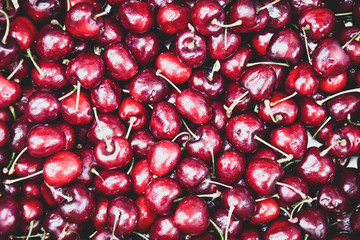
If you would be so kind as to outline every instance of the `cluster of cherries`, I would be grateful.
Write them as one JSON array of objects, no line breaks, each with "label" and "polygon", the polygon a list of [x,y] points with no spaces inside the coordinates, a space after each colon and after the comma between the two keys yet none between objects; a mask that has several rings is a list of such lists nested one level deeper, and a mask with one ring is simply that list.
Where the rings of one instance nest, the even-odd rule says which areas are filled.
[{"label": "cluster of cherries", "polygon": [[[360,152],[360,72],[357,67],[360,63],[360,2],[355,0],[183,0],[106,0],[0,0],[0,196],[0,239],[116,240],[127,239],[176,240],[184,239],[199,240],[291,240],[314,239],[342,240],[357,239],[360,233],[360,174],[353,161]],[[318,147],[310,146],[310,137],[321,143]]]}]

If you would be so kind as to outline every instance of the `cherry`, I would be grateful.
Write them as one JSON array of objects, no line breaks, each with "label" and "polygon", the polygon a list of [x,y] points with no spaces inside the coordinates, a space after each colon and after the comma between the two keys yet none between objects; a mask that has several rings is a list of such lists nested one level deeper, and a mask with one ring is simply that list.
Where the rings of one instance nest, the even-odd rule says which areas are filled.
[{"label": "cherry", "polygon": [[313,54],[313,67],[316,72],[320,75],[324,77],[332,77],[340,74],[344,72],[350,65],[350,59],[349,55],[345,52],[336,39],[332,38],[328,38],[321,41],[316,48]]},{"label": "cherry", "polygon": [[67,13],[65,19],[65,25],[66,29],[73,37],[81,39],[96,39],[103,31],[104,24],[102,16],[97,15],[96,8],[94,5],[88,2],[80,2],[72,7]]},{"label": "cherry", "polygon": [[112,231],[118,235],[127,235],[131,233],[135,230],[139,217],[138,209],[136,205],[133,200],[127,197],[123,196],[119,196],[111,200],[108,205],[107,210],[107,225],[108,229]]},{"label": "cherry", "polygon": [[59,130],[52,125],[44,124],[38,124],[31,128],[28,133],[27,140],[27,149],[30,155],[36,157],[46,157],[64,149],[66,140],[64,134]]},{"label": "cherry", "polygon": [[329,35],[329,34],[333,29],[335,25],[335,16],[333,12],[329,9],[325,8],[316,8],[314,9],[310,9],[303,11],[298,21],[299,28],[301,28],[307,31],[307,36],[311,39],[316,40],[320,40]]},{"label": "cherry", "polygon": [[149,229],[153,224],[153,222],[157,219],[157,215],[151,211],[151,209],[147,206],[145,197],[143,195],[139,197],[135,202],[139,210],[139,218],[138,222],[137,227],[136,229],[141,232],[145,232],[149,230]]},{"label": "cherry", "polygon": [[153,62],[157,56],[159,54],[161,45],[159,37],[154,33],[152,32],[147,32],[149,33],[140,34],[128,33],[125,38],[125,43],[130,50],[137,62],[142,65],[147,65]]},{"label": "cherry", "polygon": [[35,39],[37,34],[37,30],[35,26],[29,18],[23,16],[19,16],[11,20],[10,27],[10,28],[9,32],[10,36],[17,40],[18,43],[21,51],[23,51],[30,47],[32,43],[33,43]]},{"label": "cherry", "polygon": [[245,32],[255,32],[259,31],[263,29],[267,26],[269,19],[269,15],[268,11],[263,11],[265,10],[271,5],[275,2],[278,0],[276,0],[271,3],[264,5],[263,4],[259,2],[255,2],[255,7],[256,9],[255,14],[256,12],[255,19],[255,24],[254,24],[250,26],[246,26],[246,24],[241,24],[241,26],[239,27],[234,28],[234,31],[238,33]]},{"label": "cherry", "polygon": [[22,220],[20,224],[20,228],[25,232],[28,232],[28,235],[31,235],[31,231],[38,231],[41,225],[42,215],[44,214],[44,210],[43,205],[38,199],[34,198],[24,198],[20,200]]},{"label": "cherry", "polygon": [[345,194],[340,188],[335,185],[329,184],[327,184],[321,188],[318,194],[318,201],[319,205],[323,210],[334,213],[338,213],[343,212],[349,209],[350,205],[349,199],[345,196]]},{"label": "cherry", "polygon": [[81,231],[81,225],[75,223],[71,223],[67,221],[60,215],[60,210],[56,209],[50,212],[46,215],[44,220],[43,225],[46,231],[50,233],[52,237],[56,238],[56,239],[60,238],[64,240],[68,240],[75,239],[80,231]]},{"label": "cherry", "polygon": [[71,182],[77,178],[81,174],[82,168],[82,162],[80,158],[75,154],[69,151],[61,151],[50,157],[46,160],[44,165],[43,174],[45,182],[52,186],[62,186],[67,184]]},{"label": "cherry", "polygon": [[43,23],[60,16],[63,6],[64,6],[62,1],[58,0],[48,0],[44,2],[43,1],[35,0],[25,0],[21,6],[26,13],[27,16],[37,23]]},{"label": "cherry", "polygon": [[278,158],[275,151],[272,149],[271,148],[262,146],[263,147],[259,147],[257,151],[250,156],[249,161],[249,162],[254,160],[258,158],[262,158],[269,159],[275,161],[278,159]]},{"label": "cherry", "polygon": [[210,223],[210,219],[208,209],[205,202],[202,199],[192,195],[188,195],[183,199],[180,202],[175,211],[174,216],[174,223],[177,228],[182,232],[187,234],[193,236],[199,235],[205,232],[208,227]]},{"label": "cherry", "polygon": [[294,12],[296,15],[300,15],[301,13],[307,9],[320,7],[322,3],[322,1],[320,0],[316,0],[308,2],[309,1],[303,0],[291,0],[290,3]]},{"label": "cherry", "polygon": [[357,154],[360,150],[359,140],[360,136],[360,130],[355,126],[351,125],[347,125],[342,127],[341,127],[337,130],[329,134],[328,138],[326,140],[326,144],[328,147],[332,146],[329,152],[338,157],[349,157],[355,154]]},{"label": "cherry", "polygon": [[9,142],[9,146],[12,151],[19,152],[23,150],[27,145],[27,135],[29,130],[32,126],[27,120],[25,116],[21,116],[17,121],[13,123],[10,129],[11,134]]},{"label": "cherry", "polygon": [[20,86],[18,83],[12,82],[0,75],[0,108],[6,108],[15,103],[20,97],[21,91],[22,91]]},{"label": "cherry", "polygon": [[216,172],[218,180],[222,183],[231,185],[234,184],[239,181],[245,171],[245,159],[239,152],[235,151],[224,151],[217,160],[216,163]]},{"label": "cherry", "polygon": [[229,13],[229,21],[232,23],[237,23],[235,22],[240,21],[241,25],[236,27],[233,27],[232,30],[237,33],[238,33],[242,32],[243,28],[245,28],[253,26],[257,23],[257,13],[255,9],[255,4],[253,1],[247,0],[237,0],[231,7]]},{"label": "cherry", "polygon": [[223,132],[225,129],[226,124],[228,120],[228,118],[226,114],[226,112],[222,104],[218,101],[214,101],[212,102],[213,116],[211,120],[210,119],[209,125],[214,126],[218,131]]},{"label": "cherry", "polygon": [[276,60],[283,60],[287,61],[291,64],[294,65],[298,64],[302,56],[303,50],[303,46],[300,38],[296,31],[288,28],[284,28],[273,35],[268,45],[266,54],[269,57]]},{"label": "cherry", "polygon": [[199,91],[206,94],[207,95],[211,98],[213,99],[218,97],[224,90],[225,85],[225,81],[224,77],[220,74],[216,72],[217,64],[220,68],[218,61],[214,65],[214,66],[212,71],[203,69],[195,70],[189,80],[189,88]]},{"label": "cherry", "polygon": [[144,127],[148,120],[148,112],[145,107],[145,106],[136,101],[130,97],[128,97],[121,101],[119,108],[119,116],[122,120],[127,122],[128,124],[132,124],[132,128],[136,130]]},{"label": "cherry", "polygon": [[266,230],[264,234],[264,240],[269,240],[277,238],[277,236],[281,236],[285,239],[300,240],[302,239],[302,235],[300,229],[294,224],[286,220],[282,219],[278,219],[274,221],[273,221]]},{"label": "cherry", "polygon": [[161,31],[167,34],[177,34],[184,30],[188,27],[188,23],[190,22],[190,7],[180,2],[172,2],[162,6],[161,6],[157,13],[156,20],[158,26]]},{"label": "cherry", "polygon": [[100,229],[100,230],[96,232],[96,233],[92,239],[95,240],[124,240],[124,238],[120,236],[119,237],[115,235],[112,234],[109,230],[105,229]]},{"label": "cherry", "polygon": [[268,159],[255,159],[249,163],[245,173],[245,177],[251,189],[255,192],[260,196],[264,197],[268,197],[272,196],[275,192],[275,185],[284,175],[284,171],[280,164],[275,161]]},{"label": "cherry", "polygon": [[230,30],[224,31],[217,35],[210,36],[207,42],[207,45],[209,49],[209,53],[212,58],[216,60],[223,60],[231,56],[239,49],[241,42],[241,36],[235,33],[229,29]]},{"label": "cherry", "polygon": [[[290,4],[286,1],[279,1],[267,0],[262,3],[266,6],[267,11],[269,14],[269,20],[267,24],[267,26],[273,29],[280,29],[284,27],[290,22],[291,18],[291,9]],[[273,3],[276,2],[275,4]]]},{"label": "cherry", "polygon": [[247,229],[243,231],[240,235],[240,240],[260,240],[261,238],[259,231],[252,229]]},{"label": "cherry", "polygon": [[134,192],[140,195],[144,194],[147,186],[150,181],[152,180],[153,176],[152,171],[151,173],[150,168],[147,159],[143,159],[135,163],[130,175],[132,182]]},{"label": "cherry", "polygon": [[[61,101],[62,107],[61,105],[60,116],[61,116],[63,120],[72,125],[83,125],[88,124],[92,121],[93,117],[91,113],[91,108],[90,99],[88,95],[84,92],[80,92],[79,97],[77,97],[77,94],[73,94],[67,97]],[[78,103],[78,107],[76,107],[77,105],[77,101]]]},{"label": "cherry", "polygon": [[240,46],[240,48],[230,57],[220,62],[221,64],[221,68],[220,70],[223,75],[233,81],[239,81],[242,74],[245,69],[247,63],[252,56],[252,51],[248,46],[244,45],[245,46]]},{"label": "cherry", "polygon": [[22,189],[21,188],[22,193],[20,194],[26,198],[33,198],[40,199],[41,197],[41,188],[39,183],[35,182],[33,182],[29,181],[29,182],[23,184]]},{"label": "cherry", "polygon": [[86,148],[79,149],[74,152],[77,155],[81,158],[82,162],[82,170],[81,174],[77,177],[76,182],[88,186],[93,182],[94,178],[92,172],[91,174],[91,169],[95,168],[97,166],[93,150],[89,147],[84,147]]},{"label": "cherry", "polygon": [[243,87],[236,83],[230,83],[225,91],[225,103],[223,107],[226,112],[226,117],[230,118],[233,112],[243,112],[247,110],[251,107],[252,102],[247,90]]},{"label": "cherry", "polygon": [[253,215],[255,211],[255,202],[249,190],[245,187],[239,185],[235,185],[235,186],[229,189],[226,189],[222,194],[222,201],[224,205],[229,211],[233,211],[233,214],[237,217],[245,221],[249,220]]},{"label": "cherry", "polygon": [[149,235],[151,239],[158,239],[158,240],[162,239],[175,240],[180,239],[180,234],[181,234],[179,230],[175,225],[174,220],[174,216],[169,216],[165,217],[160,217],[155,220],[152,225],[150,229]]},{"label": "cherry", "polygon": [[319,89],[327,93],[331,93],[333,94],[342,91],[345,87],[347,82],[348,76],[349,75],[345,72],[343,72],[343,73],[333,77],[329,77],[321,79],[320,80]]},{"label": "cherry", "polygon": [[90,3],[95,6],[96,10],[99,12],[100,12],[102,7],[100,1],[96,0],[70,0],[68,1],[67,1],[65,5],[67,10],[67,11],[72,7],[77,4],[81,2],[86,2]]},{"label": "cherry", "polygon": [[160,70],[157,71],[157,75],[162,75],[169,79],[172,83],[177,84],[182,84],[186,82],[190,77],[192,73],[192,68],[188,66],[181,62],[177,56],[174,53],[170,52],[163,52],[157,57],[156,62],[156,68]]},{"label": "cherry", "polygon": [[147,104],[151,104],[156,103],[164,99],[168,93],[168,86],[166,81],[160,77],[156,76],[156,70],[148,68],[143,70],[132,79],[130,83],[129,88],[130,94],[132,98],[140,103]]},{"label": "cherry", "polygon": [[84,186],[80,184],[72,185],[68,190],[68,195],[73,199],[69,202],[66,201],[60,204],[58,208],[62,217],[66,220],[72,222],[79,223],[83,223],[90,220],[94,216],[95,212],[95,207],[96,203],[93,194]]},{"label": "cherry", "polygon": [[48,122],[54,120],[58,117],[60,111],[61,105],[57,98],[51,93],[49,92],[34,92],[30,97],[27,103],[27,105],[25,111],[25,117],[26,115],[28,121],[32,123]]},{"label": "cherry", "polygon": [[258,53],[262,55],[266,55],[266,51],[269,43],[271,39],[275,32],[272,30],[265,29],[256,33],[252,36],[251,41],[253,47]]},{"label": "cherry", "polygon": [[12,233],[17,227],[20,222],[21,218],[21,210],[20,206],[15,199],[14,199],[10,196],[5,196],[0,199],[0,207],[1,211],[0,218],[0,236],[5,235],[5,236]]},{"label": "cherry", "polygon": [[354,65],[358,64],[360,61],[359,50],[359,46],[360,48],[358,41],[353,41],[358,39],[358,33],[360,29],[356,27],[345,27],[340,33],[339,39],[341,43],[345,45],[344,49],[349,55],[351,59],[351,64]]},{"label": "cherry", "polygon": [[123,32],[122,30],[115,20],[112,19],[107,17],[104,17],[103,19],[104,25],[104,29],[102,33],[97,37],[96,42],[98,45],[102,46],[106,46],[112,43],[117,43],[122,41],[123,39]]},{"label": "cherry", "polygon": [[174,180],[167,177],[157,177],[150,182],[146,187],[145,192],[145,196],[147,204],[154,213],[161,215],[169,215],[172,211],[173,201],[181,195],[183,190],[180,184]]},{"label": "cherry", "polygon": [[180,93],[176,100],[176,107],[180,114],[191,121],[193,123],[199,125],[205,124],[211,120],[212,114],[212,109],[209,100],[200,93],[196,91],[190,89],[186,89]]},{"label": "cherry", "polygon": [[119,107],[121,99],[122,94],[120,89],[118,85],[114,83],[115,82],[108,78],[104,78],[99,85],[94,88],[92,88],[90,92],[91,102],[100,112],[109,113],[115,110]]},{"label": "cherry", "polygon": [[211,218],[212,218],[214,223],[220,228],[223,235],[226,235],[231,238],[236,236],[241,232],[243,224],[242,220],[237,218],[236,217],[232,215],[228,216],[229,215],[228,211],[224,208],[219,208],[214,210],[211,214]]},{"label": "cherry", "polygon": [[135,131],[130,135],[129,139],[131,147],[132,145],[133,150],[133,154],[134,156],[139,158],[143,158],[147,157],[147,154],[151,146],[155,143],[155,139],[149,130],[144,129],[142,130]]},{"label": "cherry", "polygon": [[128,193],[131,189],[132,185],[130,177],[127,174],[120,170],[102,170],[95,179],[94,182],[94,186],[97,192],[107,197],[114,197],[120,195],[122,195]]},{"label": "cherry", "polygon": [[125,29],[131,32],[136,33],[143,33],[147,32],[151,29],[153,25],[155,20],[154,11],[152,5],[146,2],[136,1],[124,1],[118,11],[117,16],[120,22]]},{"label": "cherry", "polygon": [[102,228],[106,226],[107,210],[108,205],[110,201],[109,199],[103,198],[101,197],[96,199],[96,208],[94,217],[92,218],[92,222],[96,230],[100,231]]},{"label": "cherry", "polygon": [[266,199],[256,202],[256,210],[254,214],[249,220],[249,221],[252,225],[256,225],[265,224],[270,222],[274,220],[278,217],[280,213],[280,209],[278,204],[275,199],[270,198]]},{"label": "cherry", "polygon": [[[15,174],[18,177],[24,177],[35,173],[42,170],[43,169],[44,161],[41,159],[35,158],[27,154],[25,154],[19,158],[14,168]],[[13,174],[13,170],[10,168],[8,173],[9,175]]]},{"label": "cherry", "polygon": [[360,191],[359,187],[360,177],[357,172],[358,171],[354,168],[344,168],[346,169],[341,169],[337,174],[337,175],[335,179],[335,184],[341,188],[349,199],[352,200],[358,200],[360,197]]},{"label": "cherry", "polygon": [[8,126],[2,121],[0,121],[0,147],[4,147],[8,142],[10,137],[10,132]]},{"label": "cherry", "polygon": [[105,73],[105,68],[104,61],[98,55],[91,53],[82,53],[71,60],[67,66],[65,74],[66,78],[71,84],[76,85],[80,81],[81,86],[87,89],[91,89],[97,86],[101,81]]},{"label": "cherry", "polygon": [[[301,178],[297,176],[293,175],[288,175],[281,179],[280,184],[280,186],[278,182],[277,190],[281,203],[287,205],[295,204],[303,200],[304,195],[308,196],[309,192],[309,188],[306,182]],[[296,191],[293,190],[296,189]]]},{"label": "cherry", "polygon": [[69,83],[65,76],[66,67],[63,65],[57,62],[50,62],[42,60],[39,60],[37,64],[43,73],[42,75],[36,68],[33,68],[31,72],[31,76],[34,82],[40,87],[48,88],[56,90],[61,89],[68,85],[69,85]]},{"label": "cherry", "polygon": [[312,127],[316,126],[320,126],[325,120],[328,115],[327,111],[326,110],[323,106],[318,105],[312,98],[304,97],[300,100],[299,105],[299,121],[306,126],[312,126]]}]

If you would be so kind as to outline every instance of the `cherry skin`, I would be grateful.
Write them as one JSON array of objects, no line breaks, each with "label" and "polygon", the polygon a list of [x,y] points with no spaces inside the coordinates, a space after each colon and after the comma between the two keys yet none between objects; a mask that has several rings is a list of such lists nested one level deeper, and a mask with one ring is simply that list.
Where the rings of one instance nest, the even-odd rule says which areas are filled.
[{"label": "cherry skin", "polygon": [[211,57],[215,60],[224,60],[229,57],[233,55],[238,49],[240,47],[241,41],[241,36],[235,33],[229,29],[226,33],[226,38],[225,36],[225,32],[223,32],[217,35],[210,36],[207,42],[207,45],[209,49],[209,53]]},{"label": "cherry skin", "polygon": [[1,75],[0,76],[0,108],[6,108],[13,104],[19,99],[21,92],[21,88],[19,84],[8,80]]},{"label": "cherry skin", "polygon": [[223,235],[225,234],[227,224],[229,224],[228,231],[228,237],[233,237],[237,236],[241,232],[243,224],[242,220],[237,218],[233,215],[230,217],[230,221],[229,222],[228,212],[225,208],[219,207],[221,208],[213,209],[215,210],[211,213],[211,217],[214,222],[221,230]]},{"label": "cherry skin", "polygon": [[42,124],[38,124],[30,129],[28,133],[27,139],[27,143],[28,151],[31,156],[38,157],[46,157],[64,149],[66,140],[64,133],[59,130],[52,125]]},{"label": "cherry skin", "polygon": [[182,84],[186,82],[190,77],[192,73],[192,68],[188,66],[181,62],[177,56],[174,53],[170,52],[163,52],[157,57],[156,62],[156,68],[160,70],[162,74],[166,77],[172,82],[176,84]]},{"label": "cherry skin", "polygon": [[349,75],[345,72],[343,72],[343,73],[333,77],[329,77],[320,79],[319,89],[329,94],[333,94],[342,91],[345,87],[347,82],[348,76]]},{"label": "cherry skin", "polygon": [[298,15],[302,14],[306,9],[315,8],[320,7],[322,3],[322,1],[320,0],[316,0],[308,2],[309,1],[303,0],[291,0],[290,3],[295,14]]},{"label": "cherry skin", "polygon": [[52,19],[59,17],[61,13],[62,9],[64,5],[62,1],[58,0],[53,0],[44,2],[37,0],[25,0],[23,4],[23,9],[26,13],[27,16],[35,22],[38,23],[42,23],[47,22]]},{"label": "cherry skin", "polygon": [[232,27],[231,29],[235,32],[240,34],[243,30],[255,25],[257,22],[257,14],[255,10],[255,4],[253,1],[247,0],[237,0],[231,7],[229,13],[229,23],[234,23],[240,20],[242,21],[241,25],[236,27]]},{"label": "cherry skin", "polygon": [[61,151],[50,157],[45,161],[43,173],[44,179],[49,185],[54,186],[62,186],[67,184],[71,182],[77,178],[80,174],[82,170],[82,162],[80,158],[75,154],[69,151]]},{"label": "cherry skin", "polygon": [[[107,226],[110,231],[114,230],[116,235],[126,235],[132,233],[135,229],[139,218],[139,214],[138,209],[136,205],[133,200],[124,196],[120,196],[111,200],[108,205],[107,212]],[[118,220],[117,222],[114,220]]]},{"label": "cherry skin", "polygon": [[95,240],[124,240],[124,238],[120,236],[119,237],[115,235],[111,234],[113,233],[106,229],[99,229],[95,235],[94,235],[92,239]]},{"label": "cherry skin", "polygon": [[114,79],[119,81],[123,81],[128,80],[136,75],[138,71],[138,66],[132,54],[129,49],[125,44],[121,43],[114,43],[107,46],[104,51],[103,56],[104,61],[107,68],[107,73]]},{"label": "cherry skin", "polygon": [[153,224],[153,222],[157,219],[157,215],[151,211],[151,209],[147,206],[145,197],[143,195],[139,197],[135,202],[139,210],[139,218],[137,226],[137,230],[141,232],[145,232],[149,230],[149,229]]},{"label": "cherry skin", "polygon": [[249,162],[254,160],[258,158],[262,158],[269,159],[275,161],[279,158],[278,157],[275,151],[272,149],[271,148],[262,146],[263,147],[259,147],[257,151],[250,156],[249,161]]},{"label": "cherry skin", "polygon": [[281,236],[285,239],[300,240],[302,239],[302,235],[300,229],[294,224],[286,220],[282,219],[277,219],[271,223],[265,232],[263,240],[269,240],[277,238],[277,236]]},{"label": "cherry skin", "polygon": [[313,54],[313,67],[316,72],[320,75],[324,77],[332,77],[340,74],[344,72],[350,66],[351,60],[349,55],[342,48],[337,40],[333,38],[328,38],[321,41],[316,48]]},{"label": "cherry skin", "polygon": [[[267,25],[269,21],[269,14],[267,10],[265,11],[260,11],[256,10],[255,13],[255,22],[253,25],[249,25],[242,23],[241,26],[233,28],[235,32],[239,33],[256,32],[257,32],[264,29]],[[264,7],[264,4],[259,2],[255,2],[255,9],[261,9],[261,7]]]},{"label": "cherry skin", "polygon": [[204,200],[192,195],[188,195],[181,201],[175,211],[174,216],[174,222],[175,226],[177,226],[180,231],[189,235],[194,236],[202,234],[208,227],[210,223],[210,219],[208,209]]},{"label": "cherry skin", "polygon": [[91,105],[89,96],[84,92],[82,91],[79,96],[79,105],[77,110],[76,108],[77,94],[73,94],[70,96],[66,98],[61,101],[62,106],[60,111],[60,115],[64,121],[72,125],[83,125],[88,124],[92,121],[93,117],[91,109]]},{"label": "cherry skin", "polygon": [[68,195],[73,199],[69,202],[65,201],[59,205],[58,209],[59,209],[60,213],[65,220],[72,222],[78,223],[80,224],[90,220],[94,216],[96,203],[95,199],[92,193],[85,186],[80,184],[77,184],[70,187],[69,186]]},{"label": "cherry skin", "polygon": [[164,176],[168,174],[175,168],[179,161],[181,156],[181,150],[178,144],[168,140],[163,140],[155,143],[149,150],[147,158],[151,172],[155,175],[160,176]]},{"label": "cherry skin", "polygon": [[245,171],[246,165],[245,159],[239,152],[235,151],[224,151],[217,160],[216,163],[216,172],[218,181],[222,183],[231,185],[234,184],[239,181]]},{"label": "cherry skin", "polygon": [[220,74],[216,72],[212,75],[212,71],[204,69],[200,69],[194,71],[189,80],[188,84],[191,89],[199,91],[206,94],[207,95],[212,99],[214,99],[218,97],[224,90],[225,86],[225,81],[224,77]]},{"label": "cherry skin", "polygon": [[67,1],[65,5],[67,10],[68,9],[69,9],[77,4],[81,2],[87,2],[93,4],[97,12],[100,12],[102,7],[100,1],[96,0],[70,0],[68,3]]},{"label": "cherry skin", "polygon": [[276,182],[280,180],[284,175],[284,171],[282,167],[275,161],[268,159],[255,159],[250,162],[247,168],[245,173],[245,177],[248,183],[252,190],[258,194],[259,196],[266,197],[272,196],[275,192],[275,186]]},{"label": "cherry skin", "polygon": [[41,69],[45,76],[41,75],[37,69],[33,68],[31,72],[31,76],[34,82],[40,87],[48,88],[56,90],[61,89],[69,85],[69,83],[65,76],[66,68],[67,67],[57,62],[52,62],[41,60],[40,59],[37,63]]},{"label": "cherry skin", "polygon": [[[21,156],[16,165],[14,169],[15,171],[15,175],[18,177],[22,177],[27,176],[31,174],[33,174],[43,169],[44,162],[43,159],[36,158],[29,155],[29,154],[25,154]],[[36,178],[32,180],[37,180]]]},{"label": "cherry skin", "polygon": [[328,212],[335,213],[340,213],[345,211],[349,209],[350,205],[350,200],[346,197],[344,192],[338,187],[336,185],[328,184],[321,188],[318,194],[318,202],[320,207],[324,210]]},{"label": "cherry skin", "polygon": [[133,149],[133,154],[134,156],[139,158],[143,158],[147,157],[148,152],[151,147],[155,142],[155,139],[149,130],[144,129],[136,131],[132,132],[132,133],[129,138],[130,143]]},{"label": "cherry skin", "polygon": [[[222,108],[227,111],[226,112],[227,117],[232,116],[230,115],[234,112],[244,112],[250,108],[253,102],[252,102],[250,97],[247,93],[245,97],[243,97],[248,90],[237,83],[232,83],[228,84],[224,94],[225,102],[225,106],[229,106],[227,110],[223,105]],[[230,107],[236,100],[236,106],[232,109],[231,110]]]},{"label": "cherry skin", "polygon": [[259,231],[252,229],[246,229],[248,230],[244,230],[240,235],[240,240],[259,240],[261,239],[261,235],[260,235]]},{"label": "cherry skin", "polygon": [[356,93],[349,93],[347,94],[341,95],[328,101],[327,103],[327,107],[329,112],[329,115],[336,121],[343,121],[353,117],[356,115],[359,110],[360,106],[360,95]]},{"label": "cherry skin", "polygon": [[180,184],[174,180],[167,177],[159,177],[152,180],[147,186],[145,190],[145,195],[146,201],[151,210],[155,213],[161,215],[169,215],[172,211],[173,201],[181,195],[183,190]]},{"label": "cherry skin", "polygon": [[102,17],[95,17],[96,13],[96,9],[94,5],[88,2],[82,2],[77,4],[68,11],[65,18],[65,25],[66,29],[73,37],[81,39],[95,39],[102,33],[104,24]]},{"label": "cherry skin", "polygon": [[34,24],[29,18],[23,16],[19,16],[15,18],[10,22],[10,36],[17,40],[18,43],[21,51],[23,51],[30,47],[32,43],[33,43],[35,39],[37,34],[37,30]]},{"label": "cherry skin", "polygon": [[94,174],[91,173],[91,169],[96,167],[97,166],[96,161],[94,155],[94,151],[89,147],[84,147],[86,148],[79,149],[74,152],[77,155],[81,158],[82,162],[82,170],[81,174],[77,177],[76,182],[82,184],[86,186],[90,186],[93,182],[94,178]]},{"label": "cherry skin", "polygon": [[258,53],[262,55],[266,55],[266,51],[269,43],[271,39],[275,32],[272,30],[264,29],[266,30],[259,31],[258,33],[254,33],[254,34],[251,39],[252,46]]},{"label": "cherry skin", "polygon": [[[274,29],[280,29],[286,26],[290,22],[291,18],[291,9],[290,4],[286,1],[281,1],[274,4],[272,5],[267,7],[267,10],[269,14],[269,20],[267,24],[267,27]],[[265,5],[269,4],[273,2],[272,0],[267,0],[262,3]]]},{"label": "cherry skin", "polygon": [[25,110],[25,117],[26,115],[28,121],[33,123],[48,122],[54,120],[58,117],[60,111],[61,105],[57,98],[51,93],[47,92],[36,92],[32,94],[27,103],[27,106]]},{"label": "cherry skin", "polygon": [[309,127],[319,126],[323,123],[328,116],[328,114],[326,110],[323,106],[318,105],[312,98],[305,97],[300,100],[299,105],[299,121],[305,126],[311,126]]},{"label": "cherry skin", "polygon": [[154,61],[158,54],[159,54],[161,45],[159,37],[154,33],[152,32],[147,32],[149,33],[139,34],[128,33],[125,38],[125,43],[132,53],[137,62],[142,65],[148,65]]},{"label": "cherry skin", "polygon": [[292,69],[287,78],[285,81],[285,88],[287,92],[287,93],[292,94],[294,91],[302,95],[309,96],[317,92],[319,85],[319,79],[315,72],[312,68],[310,64],[306,62],[303,62],[298,65]]},{"label": "cherry skin", "polygon": [[301,178],[297,176],[293,175],[288,175],[286,176],[280,180],[280,182],[286,184],[286,185],[280,185],[277,186],[277,190],[279,195],[279,199],[282,204],[289,205],[295,204],[305,199],[298,193],[286,186],[290,186],[302,193],[304,194],[302,195],[308,196],[309,192],[309,188],[306,182]]},{"label": "cherry skin", "polygon": [[104,24],[104,31],[97,37],[96,42],[99,45],[104,47],[112,43],[117,43],[122,41],[123,39],[123,33],[120,27],[116,21],[110,18],[106,17],[103,18]]},{"label": "cherry skin", "polygon": [[172,216],[168,216],[166,217],[160,217],[154,221],[152,225],[151,226],[149,233],[150,238],[156,240],[156,239],[160,240],[161,239],[176,240],[180,239],[180,233],[179,229],[175,226],[174,221],[174,217]]},{"label": "cherry skin", "polygon": [[122,120],[127,122],[129,124],[132,119],[135,119],[133,123],[132,129],[139,129],[144,127],[148,120],[148,112],[145,107],[145,106],[136,101],[132,98],[128,97],[121,101],[119,108],[119,116]]},{"label": "cherry skin", "polygon": [[19,152],[23,150],[27,145],[27,136],[28,132],[32,126],[27,120],[25,116],[21,116],[17,121],[13,123],[10,129],[11,134],[9,142],[9,147],[12,151]]},{"label": "cherry skin", "polygon": [[276,200],[270,198],[257,202],[256,205],[256,210],[254,214],[249,220],[249,222],[253,225],[259,225],[268,223],[274,220],[278,217],[280,213],[280,209],[278,204]]},{"label": "cherry skin", "polygon": [[161,7],[158,11],[156,18],[159,29],[163,32],[167,34],[177,34],[184,30],[188,27],[188,23],[190,22],[190,7],[185,4],[178,2],[171,2],[166,5]]},{"label": "cherry skin", "polygon": [[101,82],[97,87],[91,89],[90,94],[92,104],[101,112],[105,113],[109,113],[115,110],[119,107],[121,99],[122,93],[121,95],[121,90],[117,84],[109,78],[104,78]]},{"label": "cherry skin", "polygon": [[[67,222],[60,214],[59,210],[55,209],[47,214],[44,220],[43,225],[46,231],[49,232],[55,239],[61,238],[64,240],[69,240],[76,239],[76,238],[78,234],[81,230],[81,225],[75,223]],[[64,230],[65,226],[66,228],[64,232]]]},{"label": "cherry skin", "polygon": [[240,46],[240,48],[230,57],[226,59],[221,61],[221,68],[220,70],[223,75],[233,81],[238,81],[246,67],[246,65],[249,60],[252,56],[253,53],[250,47],[249,47],[245,45],[244,46]]},{"label": "cherry skin", "polygon": [[1,211],[0,218],[0,236],[4,235],[8,235],[12,233],[17,227],[20,222],[21,216],[21,211],[20,206],[15,199],[14,199],[10,196],[5,196],[0,199],[0,207]]},{"label": "cherry skin", "polygon": [[152,179],[153,175],[150,169],[147,159],[143,159],[135,163],[130,175],[132,182],[134,192],[139,195],[143,195],[148,184]]},{"label": "cherry skin", "polygon": [[239,185],[235,185],[234,187],[230,189],[226,189],[222,194],[222,201],[224,205],[224,207],[228,209],[230,208],[234,208],[233,213],[234,215],[242,220],[246,221],[250,219],[253,215],[255,211],[255,203],[254,199],[249,190],[245,187]]},{"label": "cherry skin", "polygon": [[341,169],[337,174],[336,178],[335,179],[335,184],[341,188],[349,199],[357,201],[360,197],[360,191],[359,187],[360,177],[357,172],[358,171],[354,168],[344,168],[346,169]]},{"label": "cherry skin", "polygon": [[222,104],[218,101],[214,101],[210,104],[212,104],[213,112],[213,116],[209,123],[209,125],[214,126],[218,131],[223,132],[225,129],[226,124],[228,120],[228,118],[226,114],[226,112]]},{"label": "cherry skin", "polygon": [[100,230],[104,227],[106,226],[107,210],[108,205],[110,201],[109,199],[103,198],[102,199],[101,197],[96,199],[96,208],[94,217],[92,218],[92,222],[96,230]]},{"label": "cherry skin", "polygon": [[26,183],[22,186],[21,192],[22,191],[21,195],[25,197],[26,198],[34,198],[38,199],[42,197],[41,196],[40,184],[36,182],[30,182],[30,181]]},{"label": "cherry skin", "polygon": [[131,179],[127,174],[120,170],[103,170],[99,172],[99,176],[96,176],[94,182],[94,186],[96,191],[102,195],[108,197],[113,197],[121,195],[124,195],[130,191],[132,186]]}]

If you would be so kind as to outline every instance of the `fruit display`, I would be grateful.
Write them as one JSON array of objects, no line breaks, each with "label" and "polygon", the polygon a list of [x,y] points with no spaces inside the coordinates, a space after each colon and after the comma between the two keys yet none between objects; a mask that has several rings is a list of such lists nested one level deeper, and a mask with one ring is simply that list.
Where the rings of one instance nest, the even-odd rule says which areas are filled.
[{"label": "fruit display", "polygon": [[113,240],[355,240],[360,236],[360,110],[360,1],[355,0],[98,0],[0,0],[0,239]]}]

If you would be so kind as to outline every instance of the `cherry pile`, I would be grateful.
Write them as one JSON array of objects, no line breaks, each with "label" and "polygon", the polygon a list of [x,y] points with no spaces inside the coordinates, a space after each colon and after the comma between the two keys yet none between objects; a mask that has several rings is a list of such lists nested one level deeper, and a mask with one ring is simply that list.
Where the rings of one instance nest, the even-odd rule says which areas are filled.
[{"label": "cherry pile", "polygon": [[0,0],[0,239],[117,240],[125,239],[178,240],[245,240],[360,239],[360,172],[355,159],[360,155],[360,49],[360,1],[352,0],[147,0]]}]

